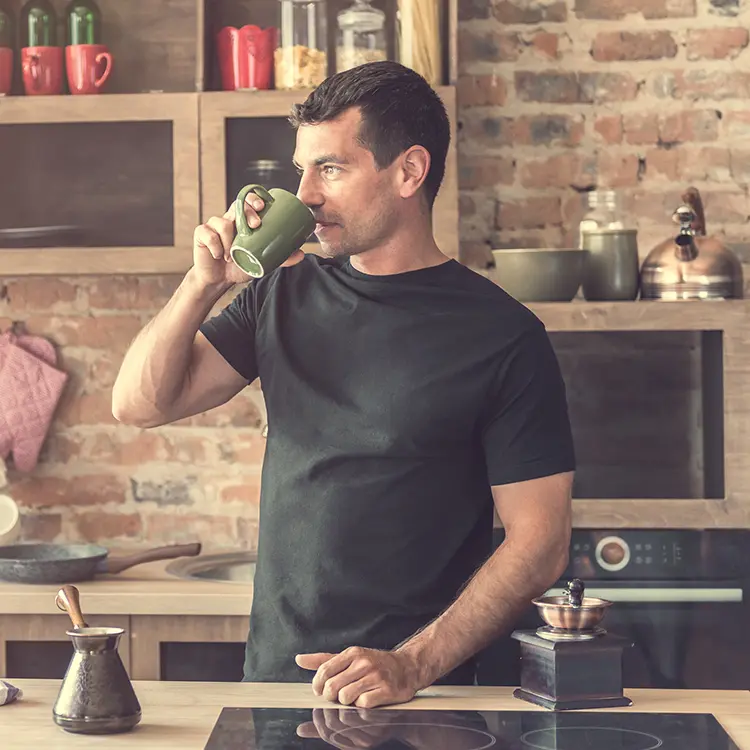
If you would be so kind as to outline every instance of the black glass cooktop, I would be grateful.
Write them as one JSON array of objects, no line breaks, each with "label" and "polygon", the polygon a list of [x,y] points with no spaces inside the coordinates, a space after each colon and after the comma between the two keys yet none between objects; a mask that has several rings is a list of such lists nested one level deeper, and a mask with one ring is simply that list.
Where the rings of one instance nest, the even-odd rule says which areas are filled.
[{"label": "black glass cooktop", "polygon": [[368,710],[332,707],[325,709],[269,709],[223,708],[204,750],[325,750],[332,747],[347,750],[503,750],[679,750],[740,750],[712,714],[658,714],[604,711],[567,713],[519,711],[515,712],[474,711]]}]

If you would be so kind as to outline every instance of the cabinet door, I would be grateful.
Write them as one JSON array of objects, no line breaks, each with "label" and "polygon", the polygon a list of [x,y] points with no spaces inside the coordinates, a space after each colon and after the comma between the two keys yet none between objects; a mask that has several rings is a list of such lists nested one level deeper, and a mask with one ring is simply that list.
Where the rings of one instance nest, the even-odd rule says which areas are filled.
[{"label": "cabinet door", "polygon": [[[54,615],[0,615],[0,677],[39,679],[62,679],[73,654],[73,647],[65,631],[72,626],[67,617]],[[125,668],[130,673],[130,647],[129,640],[130,618],[126,616],[92,615],[86,617],[87,624],[93,627],[120,627],[126,632],[120,640],[118,652]]]},{"label": "cabinet door", "polygon": [[148,680],[234,682],[240,681],[243,673],[244,651],[248,630],[248,617],[242,616],[135,616],[131,618],[132,633],[131,648],[131,662],[133,679]]}]

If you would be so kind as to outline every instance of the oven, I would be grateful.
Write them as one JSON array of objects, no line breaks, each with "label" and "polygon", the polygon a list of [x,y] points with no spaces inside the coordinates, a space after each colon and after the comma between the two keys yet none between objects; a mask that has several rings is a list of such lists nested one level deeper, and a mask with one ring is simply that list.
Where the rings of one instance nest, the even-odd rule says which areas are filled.
[{"label": "oven", "polygon": [[[574,529],[572,536],[569,565],[564,575],[548,593],[559,594],[572,577],[583,579],[586,586],[585,594],[613,601],[601,624],[608,632],[628,638],[634,645],[623,652],[623,681],[627,688],[750,689],[750,530],[619,529],[615,530]],[[508,636],[499,639],[478,656],[477,684],[514,686],[520,684],[520,645]],[[513,629],[535,629],[543,625],[533,604],[521,616]],[[495,529],[495,545],[503,543],[503,529]]]}]

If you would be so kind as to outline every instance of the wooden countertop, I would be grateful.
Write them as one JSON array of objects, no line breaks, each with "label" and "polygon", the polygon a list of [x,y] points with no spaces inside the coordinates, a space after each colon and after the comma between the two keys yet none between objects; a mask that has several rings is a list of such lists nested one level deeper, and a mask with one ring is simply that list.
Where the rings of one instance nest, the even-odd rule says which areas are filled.
[{"label": "wooden countertop", "polygon": [[[88,748],[113,747],[124,750],[202,750],[221,709],[226,706],[300,708],[330,707],[334,705],[312,695],[310,686],[306,684],[283,685],[239,683],[133,682],[143,713],[142,721],[135,730],[127,734],[105,737],[90,737],[66,733],[52,722],[51,711],[60,683],[52,680],[11,680],[24,691],[24,699],[0,708],[3,750],[27,750],[31,748]],[[750,691],[683,691],[627,690],[634,706],[607,710],[665,713],[677,712],[713,713],[742,750],[750,750]],[[422,692],[416,699],[398,708],[409,709],[498,711],[544,711],[536,706],[513,698],[511,688],[460,687],[433,687]]]},{"label": "wooden countertop", "polygon": [[[219,615],[249,616],[253,589],[252,584],[232,582],[216,582],[179,578],[165,571],[169,561],[159,561],[139,565],[116,575],[100,575],[92,580],[75,584],[81,595],[81,603],[85,614],[100,615]],[[60,614],[54,602],[60,584],[17,584],[0,581],[0,614]]]}]

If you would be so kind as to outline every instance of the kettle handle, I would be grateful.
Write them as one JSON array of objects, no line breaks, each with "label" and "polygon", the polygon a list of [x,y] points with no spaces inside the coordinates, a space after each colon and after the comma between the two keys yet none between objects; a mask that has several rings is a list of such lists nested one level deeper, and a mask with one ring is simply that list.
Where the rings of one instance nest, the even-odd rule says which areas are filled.
[{"label": "kettle handle", "polygon": [[693,187],[689,187],[682,196],[682,201],[692,209],[695,215],[695,218],[692,223],[692,228],[696,236],[706,236],[706,224],[704,208],[700,194],[697,188]]}]

